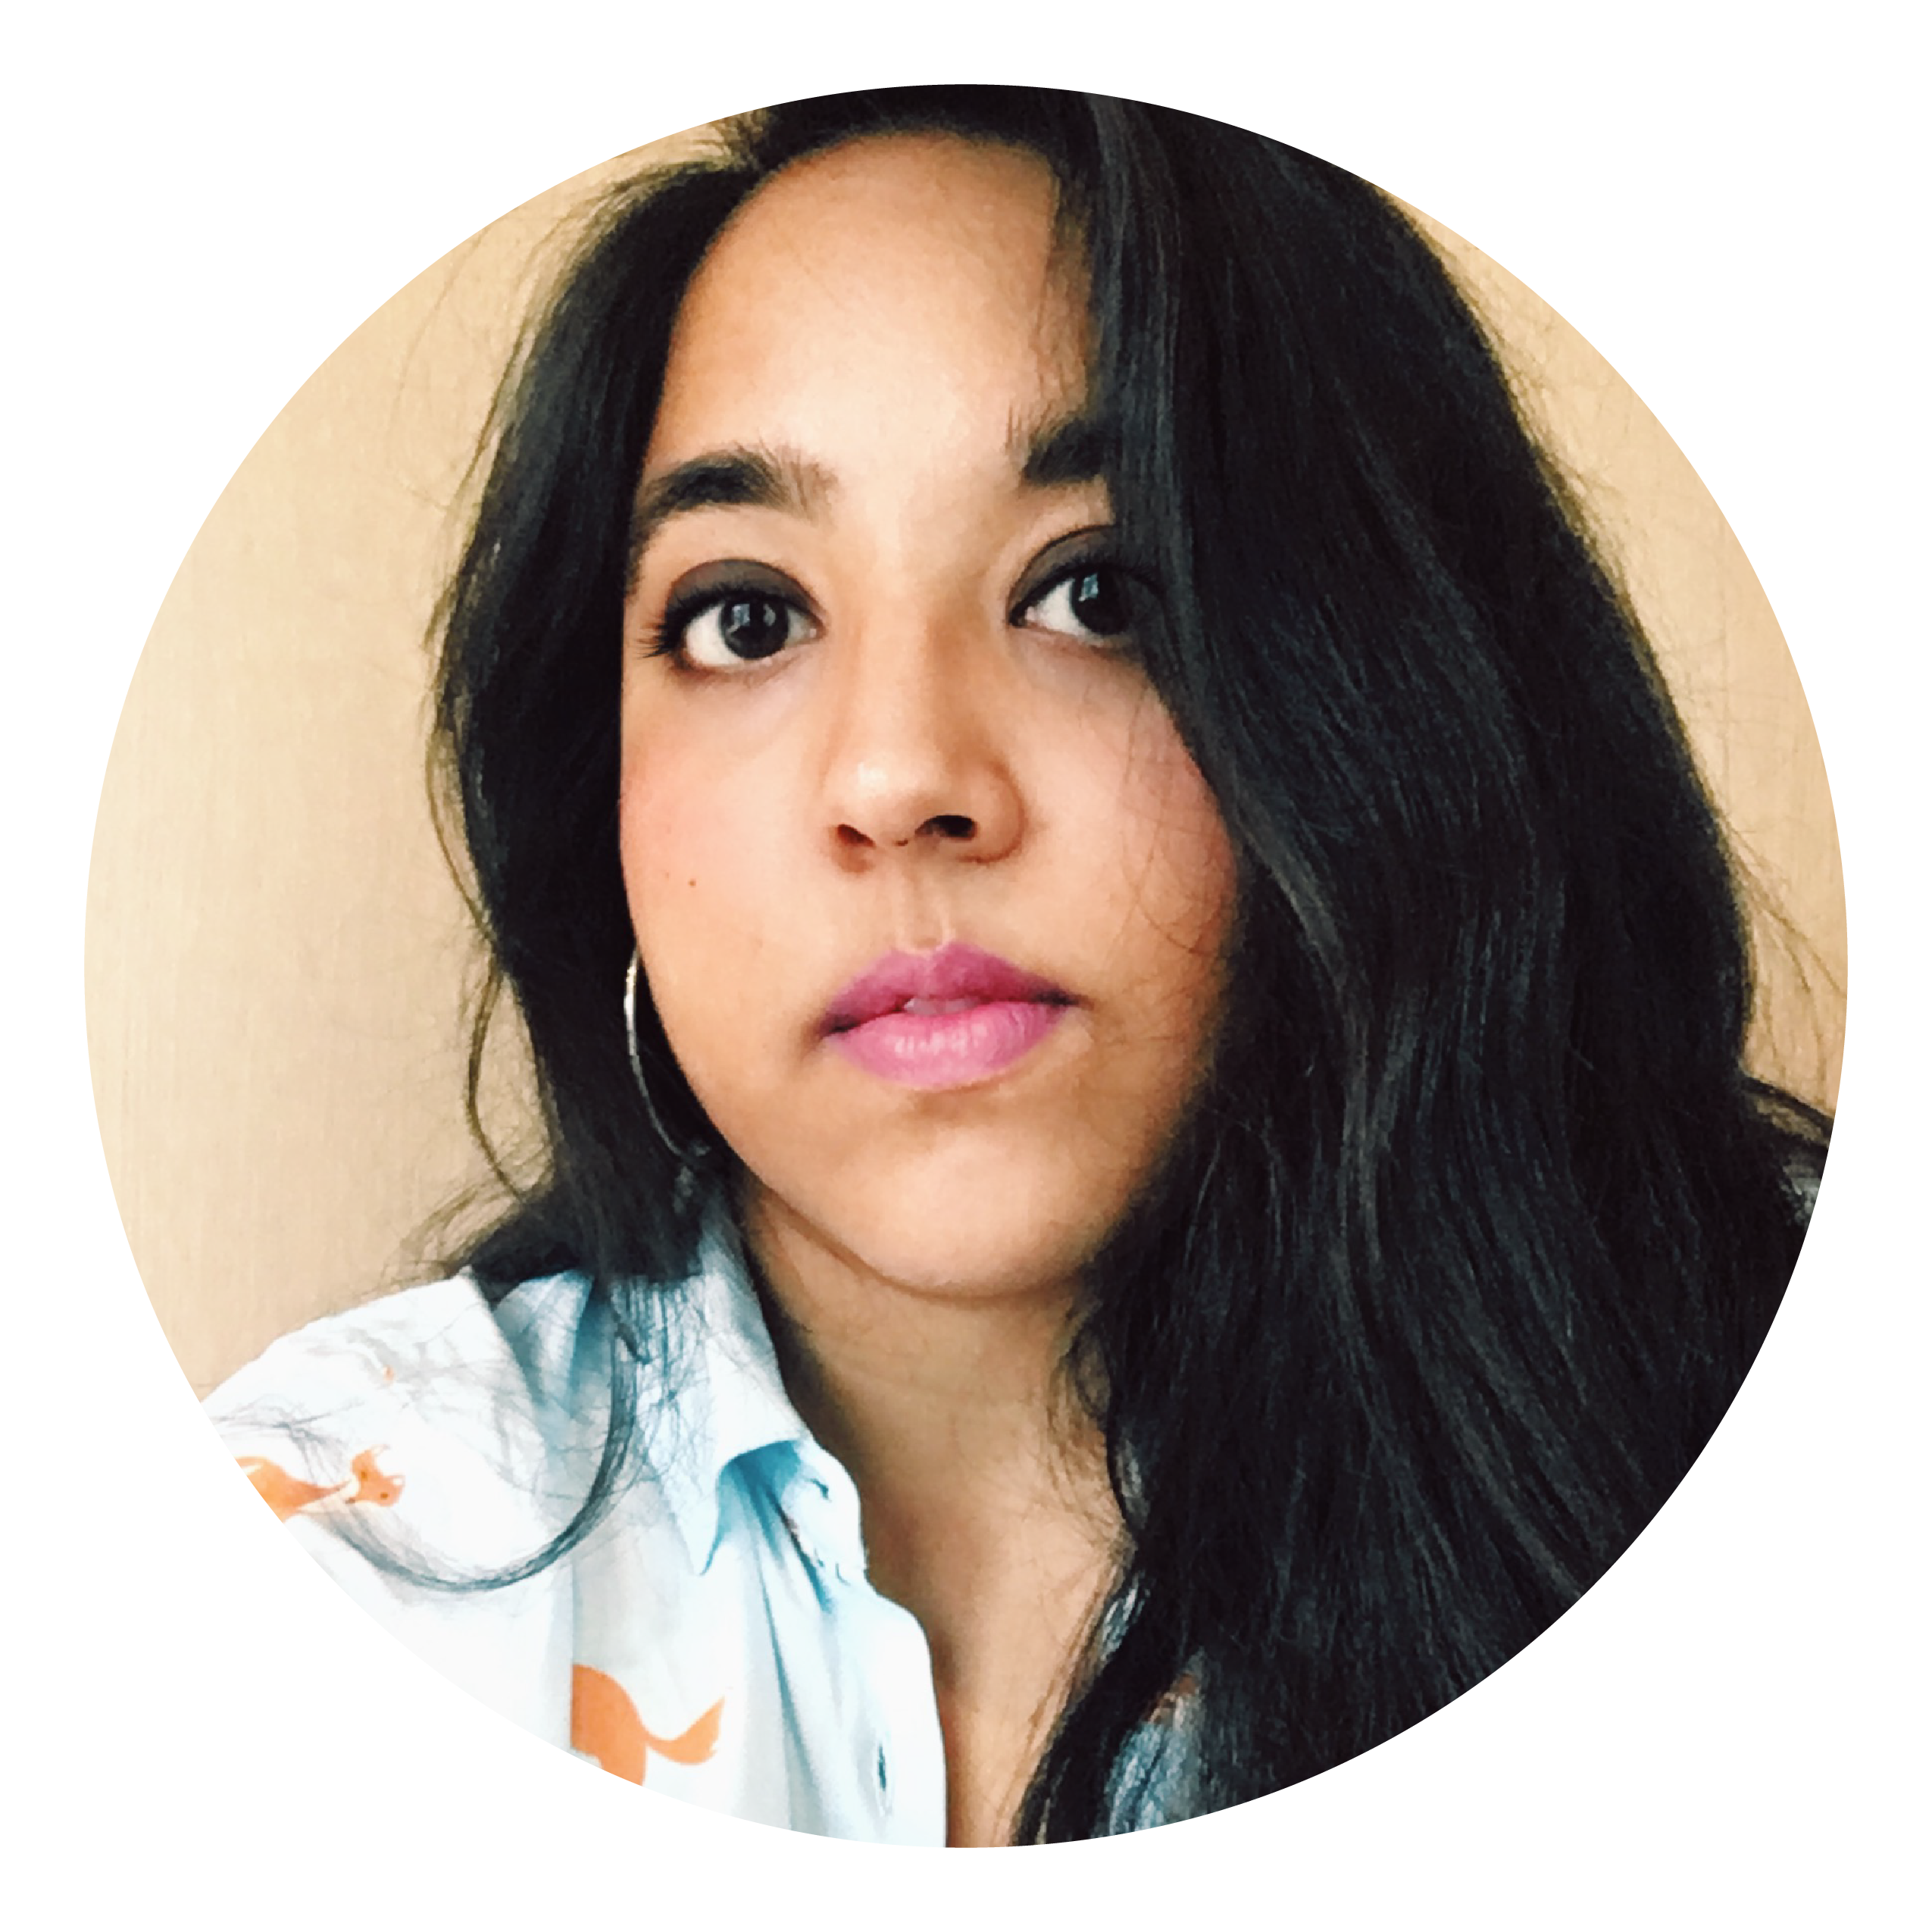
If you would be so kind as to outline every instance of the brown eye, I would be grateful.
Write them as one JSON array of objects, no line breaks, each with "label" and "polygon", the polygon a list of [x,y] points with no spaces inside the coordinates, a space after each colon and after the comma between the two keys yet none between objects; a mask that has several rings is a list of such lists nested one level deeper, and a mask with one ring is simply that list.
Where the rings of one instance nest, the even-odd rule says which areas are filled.
[{"label": "brown eye", "polygon": [[715,607],[715,627],[718,639],[731,655],[743,660],[758,660],[772,655],[790,640],[792,613],[783,604],[767,595],[733,599]]},{"label": "brown eye", "polygon": [[1129,583],[1124,573],[1111,564],[1094,562],[1081,564],[1055,580],[1030,602],[1021,615],[1029,626],[1083,640],[1111,642],[1127,637],[1133,626]]},{"label": "brown eye", "polygon": [[811,634],[812,621],[794,599],[759,583],[701,584],[673,602],[663,624],[658,649],[697,668],[728,671],[768,659]]}]

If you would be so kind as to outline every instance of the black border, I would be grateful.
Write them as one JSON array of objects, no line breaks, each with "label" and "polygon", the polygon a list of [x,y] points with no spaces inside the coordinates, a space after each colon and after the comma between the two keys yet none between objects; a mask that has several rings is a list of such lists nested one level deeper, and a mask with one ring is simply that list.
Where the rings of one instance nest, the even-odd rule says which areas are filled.
[{"label": "black border", "polygon": [[[1696,88],[1691,86],[1325,85],[1322,87],[1074,83],[1140,101],[1165,101],[1372,175],[1482,178],[1924,178],[1932,174],[1932,88],[1857,84]],[[777,81],[762,87],[658,87],[500,83],[283,83],[278,85],[70,83],[0,85],[0,127],[365,127],[368,130],[441,127],[693,127],[783,98],[858,88],[858,80],[811,86]]]}]

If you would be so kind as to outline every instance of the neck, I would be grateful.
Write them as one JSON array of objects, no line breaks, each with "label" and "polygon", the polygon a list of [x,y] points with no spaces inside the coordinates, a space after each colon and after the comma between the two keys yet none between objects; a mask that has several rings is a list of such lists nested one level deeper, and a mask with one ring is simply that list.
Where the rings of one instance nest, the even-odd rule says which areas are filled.
[{"label": "neck", "polygon": [[743,1221],[786,1390],[814,1436],[845,1464],[858,1487],[871,1583],[919,1618],[930,1645],[938,1691],[993,1702],[1038,1702],[1046,1658],[1068,1662],[1112,1573],[1118,1530],[1101,1433],[1071,1401],[1054,1401],[1079,1291],[1073,1281],[952,1293],[890,1281],[801,1229],[767,1202],[751,1202]]},{"label": "neck", "polygon": [[[976,1511],[1077,1505],[1105,1481],[1099,1432],[1061,1387],[1060,1369],[1072,1330],[1079,1285],[1072,1280],[961,1291],[905,1285],[810,1234],[767,1199],[747,1203],[746,1230],[787,1391],[818,1438],[843,1461],[881,1521],[868,1520],[868,1546],[883,1545],[882,1532],[969,1531]],[[883,1546],[871,1551],[875,1569],[886,1555]]]},{"label": "neck", "polygon": [[927,1637],[948,1753],[954,1842],[991,1842],[1002,1837],[1060,1701],[1087,1625],[1113,1573],[1119,1530],[1099,1430],[1061,1389],[1060,1372],[1077,1305],[1077,1283],[1063,1281],[943,1292],[892,1280],[802,1229],[767,1199],[748,1201],[744,1220],[786,1390],[815,1436],[848,1468],[858,1490],[871,1580],[918,1618]]}]

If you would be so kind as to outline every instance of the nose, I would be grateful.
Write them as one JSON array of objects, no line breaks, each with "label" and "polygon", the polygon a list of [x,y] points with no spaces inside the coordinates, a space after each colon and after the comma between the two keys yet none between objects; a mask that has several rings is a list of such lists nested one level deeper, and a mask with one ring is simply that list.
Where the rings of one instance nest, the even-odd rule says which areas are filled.
[{"label": "nose", "polygon": [[845,866],[865,868],[894,854],[986,862],[1007,856],[1021,842],[1025,816],[1011,759],[1011,710],[993,653],[975,653],[968,642],[902,630],[849,653],[843,674],[827,694],[830,706],[824,814],[835,855]]}]

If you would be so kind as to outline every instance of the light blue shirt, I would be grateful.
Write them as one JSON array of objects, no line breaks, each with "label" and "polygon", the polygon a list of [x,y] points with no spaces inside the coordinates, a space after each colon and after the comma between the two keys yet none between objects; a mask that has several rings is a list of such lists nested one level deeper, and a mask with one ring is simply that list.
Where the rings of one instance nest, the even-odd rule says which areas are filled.
[{"label": "light blue shirt", "polygon": [[[845,1838],[934,1846],[946,1842],[946,1765],[927,1643],[917,1620],[868,1583],[857,1490],[844,1468],[811,1438],[785,1393],[760,1308],[730,1240],[711,1240],[698,1274],[666,1303],[671,1359],[645,1371],[639,1390],[640,1465],[597,1530],[560,1559],[514,1585],[465,1593],[421,1587],[371,1559],[371,1545],[442,1575],[476,1575],[527,1560],[569,1518],[594,1468],[608,1411],[607,1311],[590,1304],[585,1280],[567,1274],[524,1283],[492,1308],[464,1277],[404,1292],[286,1336],[211,1396],[208,1409],[230,1449],[311,1553],[348,1592],[425,1658],[513,1721],[653,1790],[748,1819]],[[1151,1724],[1139,1737],[1124,1773],[1158,1761],[1175,1739],[1169,1726]],[[1118,1827],[1161,1821],[1158,1802]]]}]

